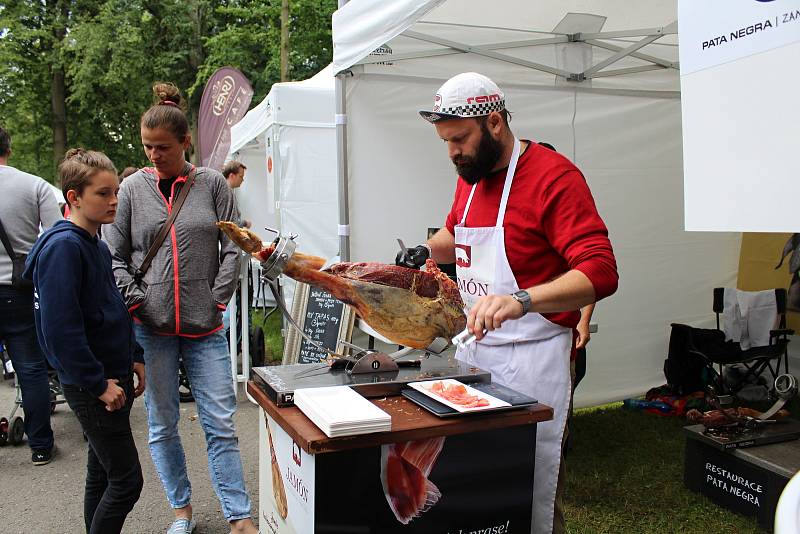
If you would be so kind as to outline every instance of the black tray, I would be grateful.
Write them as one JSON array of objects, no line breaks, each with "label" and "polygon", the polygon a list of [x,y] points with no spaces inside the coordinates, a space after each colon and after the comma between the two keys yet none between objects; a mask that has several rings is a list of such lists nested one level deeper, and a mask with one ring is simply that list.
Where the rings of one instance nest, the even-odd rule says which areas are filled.
[{"label": "black tray", "polygon": [[512,405],[467,412],[460,412],[446,405],[415,389],[406,388],[401,391],[401,395],[439,417],[450,417],[462,415],[471,415],[516,409],[537,404],[537,400],[507,387],[494,383],[481,382],[468,384],[473,388],[504,401]]}]

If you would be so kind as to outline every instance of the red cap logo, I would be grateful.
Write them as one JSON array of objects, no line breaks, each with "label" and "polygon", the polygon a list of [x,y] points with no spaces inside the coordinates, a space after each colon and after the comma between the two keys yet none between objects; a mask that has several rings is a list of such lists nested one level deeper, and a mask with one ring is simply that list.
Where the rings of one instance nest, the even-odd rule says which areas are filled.
[{"label": "red cap logo", "polygon": [[435,95],[433,111],[436,112],[440,111],[442,98],[440,94]]}]

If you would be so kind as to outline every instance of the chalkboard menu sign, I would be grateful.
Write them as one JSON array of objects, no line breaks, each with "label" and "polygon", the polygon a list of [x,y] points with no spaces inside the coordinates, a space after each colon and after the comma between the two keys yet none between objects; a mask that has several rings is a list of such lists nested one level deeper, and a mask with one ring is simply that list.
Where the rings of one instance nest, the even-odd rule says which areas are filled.
[{"label": "chalkboard menu sign", "polygon": [[[354,318],[350,307],[323,290],[299,282],[295,290],[292,308],[292,317],[309,337],[326,348],[341,353],[340,341],[350,341]],[[325,359],[328,355],[325,351],[315,346],[299,334],[293,326],[287,331],[284,363],[316,363]]]}]

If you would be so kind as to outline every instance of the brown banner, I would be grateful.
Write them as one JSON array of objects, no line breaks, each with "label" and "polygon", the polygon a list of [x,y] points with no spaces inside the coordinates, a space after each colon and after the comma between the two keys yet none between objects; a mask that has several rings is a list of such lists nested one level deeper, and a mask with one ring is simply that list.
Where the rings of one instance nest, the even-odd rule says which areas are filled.
[{"label": "brown banner", "polygon": [[221,170],[230,147],[230,128],[240,120],[248,110],[253,94],[252,88],[248,80],[239,70],[232,67],[227,66],[219,69],[210,77],[204,89],[199,110],[198,138],[198,145],[202,166]]}]

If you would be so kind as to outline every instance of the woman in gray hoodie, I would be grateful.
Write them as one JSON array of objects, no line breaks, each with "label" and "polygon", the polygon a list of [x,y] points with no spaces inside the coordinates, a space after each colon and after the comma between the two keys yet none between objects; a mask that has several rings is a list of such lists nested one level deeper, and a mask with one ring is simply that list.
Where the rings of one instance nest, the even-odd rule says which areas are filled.
[{"label": "woman in gray hoodie", "polygon": [[[178,432],[179,406],[178,376],[179,358],[184,362],[207,443],[209,471],[225,517],[234,532],[257,532],[251,518],[251,503],[245,488],[241,459],[233,421],[236,403],[227,342],[222,331],[222,313],[236,286],[240,255],[235,246],[214,224],[221,220],[232,220],[237,216],[232,193],[222,175],[213,169],[194,166],[185,160],[185,152],[191,144],[188,121],[181,107],[181,98],[176,86],[169,84],[156,84],[154,90],[158,101],[143,114],[140,125],[143,148],[153,167],[139,170],[121,184],[115,223],[103,229],[103,235],[112,250],[115,277],[134,319],[137,340],[144,350],[148,386],[145,396],[148,418],[151,456],[176,517],[167,534],[184,534],[193,531],[190,483],[188,479],[183,449]],[[145,274],[137,272],[183,187],[190,187],[183,206]]]}]

